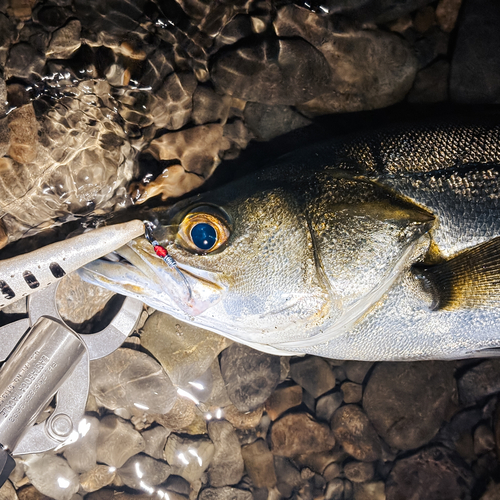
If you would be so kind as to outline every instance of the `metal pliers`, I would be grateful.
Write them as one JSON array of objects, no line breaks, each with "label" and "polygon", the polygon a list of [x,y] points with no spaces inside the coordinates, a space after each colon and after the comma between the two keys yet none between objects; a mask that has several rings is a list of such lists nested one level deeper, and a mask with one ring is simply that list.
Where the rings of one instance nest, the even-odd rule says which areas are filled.
[{"label": "metal pliers", "polygon": [[[130,297],[126,298],[117,314],[108,326],[100,332],[87,335],[80,335],[66,325],[59,315],[56,304],[56,292],[59,281],[43,290],[28,297],[28,318],[19,320],[0,328],[0,361],[5,361],[0,371],[0,487],[6,480],[16,464],[12,456],[49,451],[68,443],[75,434],[84,415],[89,389],[89,361],[101,358],[115,351],[134,330],[143,309],[143,302]],[[52,413],[44,422],[36,424],[37,418],[56,395],[56,406]]]}]

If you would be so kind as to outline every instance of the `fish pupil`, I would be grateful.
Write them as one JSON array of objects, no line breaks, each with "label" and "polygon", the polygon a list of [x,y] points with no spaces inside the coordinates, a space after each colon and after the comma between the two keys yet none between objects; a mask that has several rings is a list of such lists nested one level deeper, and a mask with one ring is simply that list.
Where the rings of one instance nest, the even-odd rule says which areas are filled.
[{"label": "fish pupil", "polygon": [[215,244],[217,239],[217,235],[216,231],[210,224],[204,223],[197,223],[191,230],[191,238],[193,242],[199,249],[204,250],[208,250],[212,248]]}]

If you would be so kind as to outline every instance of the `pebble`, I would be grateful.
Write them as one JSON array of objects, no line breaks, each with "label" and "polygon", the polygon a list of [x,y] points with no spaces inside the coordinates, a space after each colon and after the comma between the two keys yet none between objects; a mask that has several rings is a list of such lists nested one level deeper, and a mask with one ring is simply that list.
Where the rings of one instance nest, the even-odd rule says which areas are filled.
[{"label": "pebble", "polygon": [[325,496],[325,500],[343,500],[344,496],[344,480],[337,478],[329,481],[326,487]]},{"label": "pebble", "polygon": [[363,389],[361,385],[353,382],[344,382],[341,386],[341,391],[343,395],[343,400],[346,404],[357,403],[361,401],[363,393]]},{"label": "pebble", "polygon": [[77,20],[71,20],[64,26],[54,31],[51,38],[46,55],[48,58],[61,59],[68,59],[81,45],[80,35],[81,29],[81,23]]},{"label": "pebble", "polygon": [[392,447],[404,450],[416,448],[425,444],[437,433],[447,414],[455,388],[452,365],[445,362],[415,362],[411,363],[390,363],[380,364],[375,367],[367,383],[363,399],[363,406],[368,417],[380,436]]},{"label": "pebble", "polygon": [[156,414],[148,417],[148,423],[156,422],[166,428],[166,429],[174,432],[182,430],[186,428],[195,420],[196,412],[196,408],[192,400],[184,397],[179,397],[170,411],[165,414]]},{"label": "pebble", "polygon": [[317,398],[335,387],[336,381],[329,364],[319,357],[308,356],[307,358],[293,360],[290,364],[290,377],[299,385],[315,398]]},{"label": "pebble", "polygon": [[99,435],[99,420],[92,416],[86,415],[84,419],[79,425],[80,435],[78,440],[64,449],[63,453],[71,468],[77,473],[83,473],[88,471],[95,467],[97,459],[97,442]]},{"label": "pebble", "polygon": [[345,477],[354,483],[361,483],[372,480],[374,476],[375,470],[373,462],[358,462],[354,461],[348,463],[344,465],[344,471]]},{"label": "pebble", "polygon": [[347,378],[351,381],[359,384],[363,383],[367,374],[370,370],[374,363],[370,362],[352,361],[346,361],[342,366],[345,372]]},{"label": "pebble", "polygon": [[490,427],[484,424],[480,424],[474,431],[474,451],[475,455],[481,455],[486,453],[495,449],[495,437]]},{"label": "pebble", "polygon": [[316,417],[321,420],[328,422],[330,422],[331,418],[335,411],[339,408],[343,401],[343,394],[341,391],[337,391],[325,395],[318,399],[316,405]]},{"label": "pebble", "polygon": [[106,416],[100,421],[97,445],[97,461],[107,464],[109,466],[119,468],[131,457],[143,451],[145,446],[144,440],[140,433],[135,430],[131,424],[116,416],[111,414]]},{"label": "pebble", "polygon": [[116,474],[116,468],[100,464],[80,475],[79,479],[81,487],[86,492],[93,492],[101,489],[109,485],[114,481]]},{"label": "pebble", "polygon": [[382,455],[382,445],[379,437],[370,421],[361,408],[355,405],[346,405],[338,409],[332,417],[331,426],[334,435],[337,441],[341,444],[345,451],[358,460],[366,462],[371,462],[380,459]]},{"label": "pebble", "polygon": [[229,398],[238,410],[242,412],[253,411],[265,402],[272,393],[280,381],[280,364],[279,357],[258,351],[244,345],[235,343],[223,351],[220,356],[221,373],[224,380]]},{"label": "pebble", "polygon": [[448,61],[442,60],[438,60],[418,72],[412,89],[408,95],[408,101],[412,103],[432,103],[443,102],[448,99],[448,78],[450,70],[450,65]]},{"label": "pebble", "polygon": [[141,433],[145,444],[144,453],[154,458],[159,459],[163,459],[163,452],[167,439],[171,432],[161,425],[158,425]]},{"label": "pebble", "polygon": [[195,124],[200,125],[208,123],[216,122],[224,124],[228,119],[231,102],[230,96],[223,94],[219,94],[209,87],[202,85],[198,85],[193,95],[193,105],[192,120]]},{"label": "pebble", "polygon": [[475,404],[482,399],[487,397],[500,391],[500,360],[496,359],[492,359],[483,362],[465,372],[458,380],[458,389],[460,401],[467,406]]},{"label": "pebble", "polygon": [[277,482],[273,456],[266,443],[263,439],[259,439],[252,443],[242,447],[241,451],[245,466],[245,470],[250,477],[255,487],[260,488],[271,488],[275,487]]},{"label": "pebble", "polygon": [[326,482],[328,482],[332,481],[336,478],[341,474],[341,466],[337,463],[330,463],[325,469],[323,472],[323,476]]},{"label": "pebble", "polygon": [[165,489],[166,489],[170,492],[174,492],[180,495],[189,496],[190,492],[190,483],[180,476],[173,474],[169,476],[164,484]]},{"label": "pebble", "polygon": [[112,410],[123,408],[132,414],[145,413],[166,413],[171,410],[177,397],[176,390],[169,378],[160,365],[152,358],[144,353],[134,350],[121,348],[103,358],[91,362],[91,373],[90,391],[103,406]]},{"label": "pebble", "polygon": [[130,457],[125,464],[116,471],[118,475],[125,485],[138,490],[142,490],[144,482],[150,486],[154,486],[162,483],[167,479],[171,472],[171,467],[166,463],[160,460],[157,460],[145,454],[140,454]]},{"label": "pebble", "polygon": [[249,490],[244,490],[227,486],[220,488],[207,488],[201,491],[199,496],[199,500],[252,500],[252,494]]},{"label": "pebble", "polygon": [[341,462],[349,456],[338,443],[330,450],[316,453],[307,452],[308,453],[295,457],[295,461],[301,465],[307,467],[321,475],[332,462]]},{"label": "pebble", "polygon": [[441,28],[444,32],[451,32],[455,27],[462,1],[463,0],[440,0],[436,8],[436,17],[439,24]]},{"label": "pebble", "polygon": [[15,44],[11,47],[5,66],[5,75],[6,79],[13,77],[26,78],[35,78],[40,76],[45,63],[45,59],[44,55],[33,48],[30,44],[23,42]]},{"label": "pebble", "polygon": [[18,500],[18,496],[17,496],[15,488],[9,480],[8,480],[1,486],[0,491],[0,500]]},{"label": "pebble", "polygon": [[417,500],[452,500],[469,498],[473,482],[472,474],[465,464],[449,450],[441,446],[430,446],[406,458],[401,459],[396,462],[387,480],[385,491],[387,500],[395,500],[403,498],[411,498]]},{"label": "pebble", "polygon": [[208,471],[209,480],[211,485],[215,487],[227,486],[236,484],[241,480],[244,470],[244,464],[239,441],[232,424],[223,420],[219,421],[210,421],[208,424],[208,434],[214,445],[215,449]]},{"label": "pebble", "polygon": [[19,500],[46,500],[51,497],[45,495],[37,490],[32,484],[28,486],[24,486],[17,490],[17,495]]},{"label": "pebble", "polygon": [[276,420],[278,417],[291,408],[300,405],[302,401],[302,388],[297,385],[288,385],[290,386],[278,387],[265,402],[265,409],[271,420]]},{"label": "pebble", "polygon": [[376,482],[354,483],[353,488],[353,500],[386,500],[386,496],[385,485],[381,480]]},{"label": "pebble", "polygon": [[328,426],[322,423],[316,422],[308,413],[293,413],[285,416],[274,422],[271,428],[271,447],[273,454],[287,457],[291,457],[312,452],[317,453],[331,449],[335,444],[335,440]]},{"label": "pebble", "polygon": [[252,429],[258,427],[261,421],[264,410],[264,406],[262,406],[253,411],[249,412],[240,412],[235,406],[231,404],[231,405],[224,407],[224,418],[229,422],[237,429],[243,429],[241,430]]},{"label": "pebble", "polygon": [[278,456],[274,455],[274,464],[277,480],[277,485],[276,487],[282,497],[289,498],[291,495],[294,489],[299,487],[304,483],[299,470],[292,461],[285,457]]}]

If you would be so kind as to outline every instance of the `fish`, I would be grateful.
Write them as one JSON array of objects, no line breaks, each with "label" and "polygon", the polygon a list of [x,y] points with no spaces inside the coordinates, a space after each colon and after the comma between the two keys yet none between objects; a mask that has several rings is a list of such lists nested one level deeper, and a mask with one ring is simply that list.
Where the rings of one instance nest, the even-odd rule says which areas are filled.
[{"label": "fish", "polygon": [[[86,265],[78,271],[84,280],[123,294],[139,298],[147,304],[174,317],[275,355],[316,355],[329,358],[371,361],[394,361],[473,358],[498,355],[500,347],[500,124],[492,117],[480,123],[444,123],[400,125],[349,137],[338,138],[288,153],[264,169],[226,185],[151,211],[150,223],[154,225],[154,243],[140,236],[117,250],[121,260],[114,262],[99,259]],[[176,268],[169,266],[155,253],[161,246],[176,263]]]}]

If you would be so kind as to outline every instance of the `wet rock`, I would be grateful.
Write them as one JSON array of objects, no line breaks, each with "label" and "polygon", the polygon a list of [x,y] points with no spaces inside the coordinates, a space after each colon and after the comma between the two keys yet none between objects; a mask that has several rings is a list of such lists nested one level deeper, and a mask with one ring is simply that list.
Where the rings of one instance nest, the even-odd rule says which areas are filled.
[{"label": "wet rock", "polygon": [[215,451],[214,444],[207,438],[195,439],[188,437],[183,438],[175,434],[171,434],[168,439],[164,451],[164,458],[173,468],[172,472],[182,477],[188,481],[192,482],[200,479],[205,471],[209,466],[214,455]]},{"label": "wet rock", "polygon": [[138,490],[142,489],[142,479],[143,477],[149,486],[154,486],[163,483],[170,474],[171,470],[170,466],[164,462],[143,454],[139,454],[129,458],[123,466],[117,470],[117,473],[125,485]]},{"label": "wet rock", "polygon": [[481,496],[480,500],[496,500],[500,499],[500,484],[495,483],[491,481],[485,493]]},{"label": "wet rock", "polygon": [[332,416],[335,411],[339,408],[343,401],[343,394],[340,390],[323,396],[319,398],[316,404],[316,417],[320,419],[325,421],[330,422]]},{"label": "wet rock", "polygon": [[176,401],[172,409],[167,414],[155,414],[148,417],[148,422],[156,422],[158,423],[167,429],[175,432],[185,429],[194,421],[196,413],[196,408],[193,402],[189,399],[180,396]]},{"label": "wet rock", "polygon": [[382,457],[382,445],[380,439],[367,416],[357,405],[347,405],[338,409],[334,414],[332,418],[331,427],[336,440],[341,444],[345,451],[358,460],[366,462],[374,461]]},{"label": "wet rock", "polygon": [[2,486],[0,489],[0,500],[18,500],[17,494],[15,489],[12,484],[8,479]]},{"label": "wet rock", "polygon": [[11,46],[5,67],[5,75],[7,79],[11,77],[28,78],[33,78],[38,77],[42,74],[42,70],[45,63],[45,56],[39,52],[30,45],[30,44],[22,42]]},{"label": "wet rock", "polygon": [[363,383],[368,372],[370,370],[374,363],[370,362],[352,361],[346,361],[342,366],[347,378],[351,381],[359,384]]},{"label": "wet rock", "polygon": [[138,431],[136,431],[130,423],[114,415],[107,415],[100,421],[97,448],[97,461],[101,462],[113,467],[119,468],[131,457],[143,451],[145,446],[144,440]]},{"label": "wet rock", "polygon": [[8,154],[11,159],[21,163],[29,163],[36,159],[38,147],[38,133],[39,125],[37,121],[33,105],[30,103],[21,106],[11,112],[8,117],[9,139],[9,145]]},{"label": "wet rock", "polygon": [[328,363],[319,357],[311,356],[303,359],[293,360],[290,364],[290,377],[315,398],[316,398],[335,387],[335,378]]},{"label": "wet rock", "polygon": [[439,446],[435,446],[422,450],[411,456],[397,461],[394,466],[388,478],[386,485],[386,494],[387,500],[394,500],[402,498],[420,498],[428,500],[446,500],[469,499],[473,481],[472,474],[460,459],[446,448]]},{"label": "wet rock", "polygon": [[224,125],[223,134],[224,139],[228,142],[229,146],[227,150],[219,153],[223,159],[232,159],[237,157],[242,149],[245,149],[252,138],[252,136],[249,132],[243,120],[235,119]]},{"label": "wet rock", "polygon": [[249,490],[244,490],[227,486],[220,488],[207,488],[201,491],[199,496],[199,500],[252,500],[252,494]]},{"label": "wet rock", "polygon": [[353,489],[353,500],[386,500],[385,485],[381,480],[377,482],[368,482],[360,484],[355,482]]},{"label": "wet rock", "polygon": [[442,362],[417,362],[415,363],[390,363],[380,364],[375,367],[365,389],[363,400],[363,406],[368,417],[379,434],[389,445],[400,449],[407,450],[421,446],[429,441],[438,431],[445,418],[455,389],[452,364]]},{"label": "wet rock", "polygon": [[189,482],[183,478],[177,475],[170,475],[163,486],[169,491],[174,492],[180,495],[189,496],[191,488]]},{"label": "wet rock", "polygon": [[275,420],[282,414],[290,408],[300,405],[302,401],[302,388],[296,384],[292,386],[280,387],[276,389],[266,401],[265,406],[266,411],[271,419]]},{"label": "wet rock", "polygon": [[220,352],[227,344],[225,338],[221,336],[200,328],[179,321],[170,316],[160,312],[155,312],[147,321],[141,335],[141,343],[161,364],[169,376],[170,380],[177,386],[187,388],[190,382],[194,381],[206,372]]},{"label": "wet rock", "polygon": [[228,116],[231,102],[231,98],[229,96],[219,94],[210,88],[205,86],[199,85],[196,89],[193,95],[193,108],[192,119],[195,124],[200,125],[213,122],[225,123]]},{"label": "wet rock", "polygon": [[263,415],[264,407],[262,406],[251,412],[242,412],[238,411],[234,405],[230,405],[224,408],[224,418],[233,425],[236,429],[252,429],[257,427]]},{"label": "wet rock", "polygon": [[293,105],[311,100],[324,92],[330,79],[331,71],[323,55],[315,48],[304,40],[298,39],[273,39],[254,44],[246,44],[219,54],[214,61],[211,75],[216,87],[224,93],[248,101],[260,102],[269,105]]},{"label": "wet rock", "polygon": [[28,486],[24,486],[17,491],[17,495],[19,500],[46,500],[50,498],[37,490],[34,486],[30,485]]},{"label": "wet rock", "polygon": [[327,466],[323,472],[323,476],[326,482],[329,482],[333,480],[338,477],[341,473],[341,466],[337,463],[332,463]]},{"label": "wet rock", "polygon": [[341,479],[334,479],[327,483],[325,494],[325,500],[342,500],[344,497],[344,481]]},{"label": "wet rock", "polygon": [[276,474],[274,466],[273,456],[270,451],[266,443],[263,439],[259,439],[253,443],[242,447],[241,453],[242,453],[246,471],[252,480],[255,487],[260,488],[273,488],[276,484]]},{"label": "wet rock", "polygon": [[[455,48],[453,54],[450,79],[450,96],[453,101],[465,103],[486,103],[491,104],[500,102],[500,82],[497,76],[500,71],[500,61],[494,55],[500,43],[500,34],[496,28],[500,20],[500,5],[495,2],[490,2],[486,0],[475,0],[473,1],[465,1],[462,10],[462,21],[458,30]],[[482,78],[476,78],[479,73]]]},{"label": "wet rock", "polygon": [[145,443],[144,453],[154,458],[159,459],[163,459],[163,451],[168,437],[171,432],[164,427],[159,425],[141,433]]},{"label": "wet rock", "polygon": [[78,20],[71,20],[64,26],[56,30],[52,35],[46,54],[48,58],[59,59],[67,59],[80,47],[81,43],[80,37],[81,25]]},{"label": "wet rock", "polygon": [[500,360],[492,359],[480,363],[480,364],[466,371],[458,380],[458,389],[460,401],[467,406],[472,405],[484,398],[500,391]]},{"label": "wet rock", "polygon": [[462,457],[473,458],[474,453],[473,448],[472,431],[483,418],[482,412],[478,409],[471,408],[455,414],[449,423],[445,424],[436,436],[436,440],[445,445],[451,449],[455,449]]},{"label": "wet rock", "polygon": [[30,455],[25,460],[27,467],[26,474],[35,488],[42,493],[56,500],[70,500],[79,488],[79,482],[78,477],[74,471],[70,468],[66,460],[60,457],[49,455],[41,454],[39,455]]},{"label": "wet rock", "polygon": [[240,445],[238,438],[233,427],[229,422],[221,420],[222,421],[210,421],[208,424],[208,434],[215,447],[215,451],[208,470],[208,476],[211,485],[215,487],[227,486],[237,484],[243,476],[244,466]]},{"label": "wet rock", "polygon": [[277,480],[277,488],[282,497],[289,498],[291,495],[294,489],[300,487],[304,482],[300,474],[300,472],[290,460],[284,457],[278,456],[274,456],[274,463]]},{"label": "wet rock", "polygon": [[145,413],[165,413],[172,409],[177,397],[176,391],[169,378],[158,363],[149,356],[141,352],[129,349],[120,348],[108,356],[91,362],[91,376],[90,391],[104,407],[114,410],[120,408],[124,408],[132,414]]},{"label": "wet rock", "polygon": [[448,77],[450,69],[449,63],[444,60],[440,60],[421,70],[417,75],[412,89],[408,95],[408,101],[414,103],[429,103],[446,101],[448,97]]},{"label": "wet rock", "polygon": [[343,394],[343,399],[346,404],[357,403],[361,401],[363,392],[362,385],[351,382],[344,382],[341,386],[341,391]]},{"label": "wet rock", "polygon": [[344,471],[345,477],[354,483],[360,483],[372,480],[374,476],[374,466],[373,462],[350,462],[344,465]]},{"label": "wet rock", "polygon": [[64,456],[68,462],[73,471],[80,473],[86,472],[93,468],[96,464],[97,456],[97,442],[99,434],[99,422],[97,418],[86,415],[84,420],[79,425],[80,435],[78,440],[64,449]]},{"label": "wet rock", "polygon": [[436,17],[441,28],[445,32],[450,32],[454,29],[456,21],[458,17],[459,11],[463,0],[440,0],[436,8]]},{"label": "wet rock", "polygon": [[330,430],[327,425],[315,421],[309,414],[303,413],[285,415],[280,420],[275,421],[271,429],[271,444],[273,454],[282,456],[291,457],[313,451],[317,453],[331,449],[335,444],[335,440]]},{"label": "wet rock", "polygon": [[106,465],[96,465],[94,468],[80,475],[79,479],[81,487],[86,492],[93,492],[101,489],[112,483],[116,476],[116,470],[114,467],[110,467]]},{"label": "wet rock", "polygon": [[481,455],[495,449],[495,437],[491,429],[487,425],[481,424],[475,429],[474,434],[474,453],[477,455]]},{"label": "wet rock", "polygon": [[326,468],[333,462],[341,462],[349,456],[338,443],[330,450],[321,452],[313,453],[310,451],[302,455],[295,457],[294,460],[303,467],[307,467],[319,474],[323,474]]},{"label": "wet rock", "polygon": [[233,344],[222,352],[220,356],[221,373],[226,385],[228,396],[239,411],[251,411],[262,405],[275,389],[280,380],[280,364],[279,357],[260,352],[241,344]]}]

